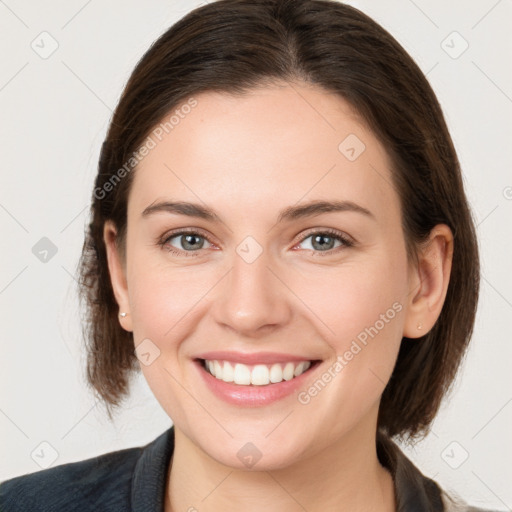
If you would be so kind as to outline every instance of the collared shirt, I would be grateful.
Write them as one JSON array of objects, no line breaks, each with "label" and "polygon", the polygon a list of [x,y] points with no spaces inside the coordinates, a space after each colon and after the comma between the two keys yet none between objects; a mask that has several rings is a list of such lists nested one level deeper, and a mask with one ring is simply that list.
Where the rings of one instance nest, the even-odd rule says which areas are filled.
[{"label": "collared shirt", "polygon": [[[81,461],[61,465],[13,478],[0,484],[0,512],[6,512],[140,512],[164,512],[167,472],[174,447],[174,428],[171,427],[146,446],[119,450]],[[457,502],[440,489],[437,483],[423,475],[403,453],[393,441],[379,432],[377,438],[377,454],[381,464],[387,468],[393,476],[398,512],[487,512],[482,509],[469,506],[461,501]]]}]

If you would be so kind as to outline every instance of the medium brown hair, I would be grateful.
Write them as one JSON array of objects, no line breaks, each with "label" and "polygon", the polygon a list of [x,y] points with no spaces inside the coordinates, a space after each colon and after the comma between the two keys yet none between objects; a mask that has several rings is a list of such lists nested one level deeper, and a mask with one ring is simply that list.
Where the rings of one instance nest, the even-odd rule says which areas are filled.
[{"label": "medium brown hair", "polygon": [[434,327],[420,339],[403,339],[392,376],[382,395],[377,427],[391,436],[412,437],[425,434],[454,379],[472,333],[479,291],[479,260],[474,226],[464,191],[459,162],[438,101],[423,73],[397,41],[377,23],[355,8],[330,0],[220,0],[191,11],[156,40],[138,63],[128,81],[113,115],[101,153],[92,201],[91,215],[80,261],[81,298],[86,302],[87,316],[84,328],[88,354],[86,380],[105,405],[109,416],[128,393],[130,372],[139,369],[134,350],[132,334],[122,329],[118,321],[118,308],[111,285],[103,236],[104,222],[109,219],[117,226],[119,248],[124,255],[128,197],[135,170],[126,167],[153,129],[183,101],[200,92],[213,91],[241,94],[263,84],[302,81],[335,93],[350,103],[383,144],[392,162],[393,180],[401,202],[403,232],[411,258],[436,224],[447,223],[454,235],[453,265],[445,303]]}]

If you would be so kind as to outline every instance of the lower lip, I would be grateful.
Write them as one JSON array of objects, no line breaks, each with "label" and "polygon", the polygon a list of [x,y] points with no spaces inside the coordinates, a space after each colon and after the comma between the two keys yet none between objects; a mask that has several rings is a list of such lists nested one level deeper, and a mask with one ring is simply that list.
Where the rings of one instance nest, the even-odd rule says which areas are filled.
[{"label": "lower lip", "polygon": [[214,377],[203,367],[202,361],[195,360],[195,363],[201,376],[208,387],[216,396],[229,403],[240,406],[255,407],[267,405],[282,399],[292,394],[299,388],[303,387],[311,372],[319,363],[319,361],[313,362],[308,370],[299,376],[290,380],[264,386],[250,385],[240,385],[225,382]]}]

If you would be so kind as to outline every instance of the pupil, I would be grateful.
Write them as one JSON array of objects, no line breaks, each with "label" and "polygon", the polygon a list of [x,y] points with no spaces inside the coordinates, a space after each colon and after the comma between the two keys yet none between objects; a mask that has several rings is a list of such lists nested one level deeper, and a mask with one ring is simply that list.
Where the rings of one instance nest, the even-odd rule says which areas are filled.
[{"label": "pupil", "polygon": [[196,244],[190,242],[192,238],[193,239],[199,239],[199,237],[195,235],[185,235],[185,241],[186,241],[184,245],[186,248],[187,244],[190,248],[195,248],[201,244],[196,243]]},{"label": "pupil", "polygon": [[[323,235],[318,235],[314,237],[314,243],[318,243],[320,248],[323,249],[324,249],[332,244],[333,238],[329,236]],[[324,239],[322,240],[328,240],[326,243],[318,242],[320,240]]]}]

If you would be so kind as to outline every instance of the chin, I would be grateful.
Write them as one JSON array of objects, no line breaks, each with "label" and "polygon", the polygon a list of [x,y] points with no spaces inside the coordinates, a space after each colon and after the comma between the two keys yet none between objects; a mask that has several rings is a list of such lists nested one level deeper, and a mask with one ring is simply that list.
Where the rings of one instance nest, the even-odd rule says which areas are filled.
[{"label": "chin", "polygon": [[277,449],[277,445],[267,442],[267,446],[259,448],[255,443],[249,441],[239,446],[238,442],[224,446],[221,450],[213,452],[209,450],[208,454],[218,462],[232,469],[251,472],[279,470],[288,467],[299,460],[298,453],[291,447],[285,450]]}]

